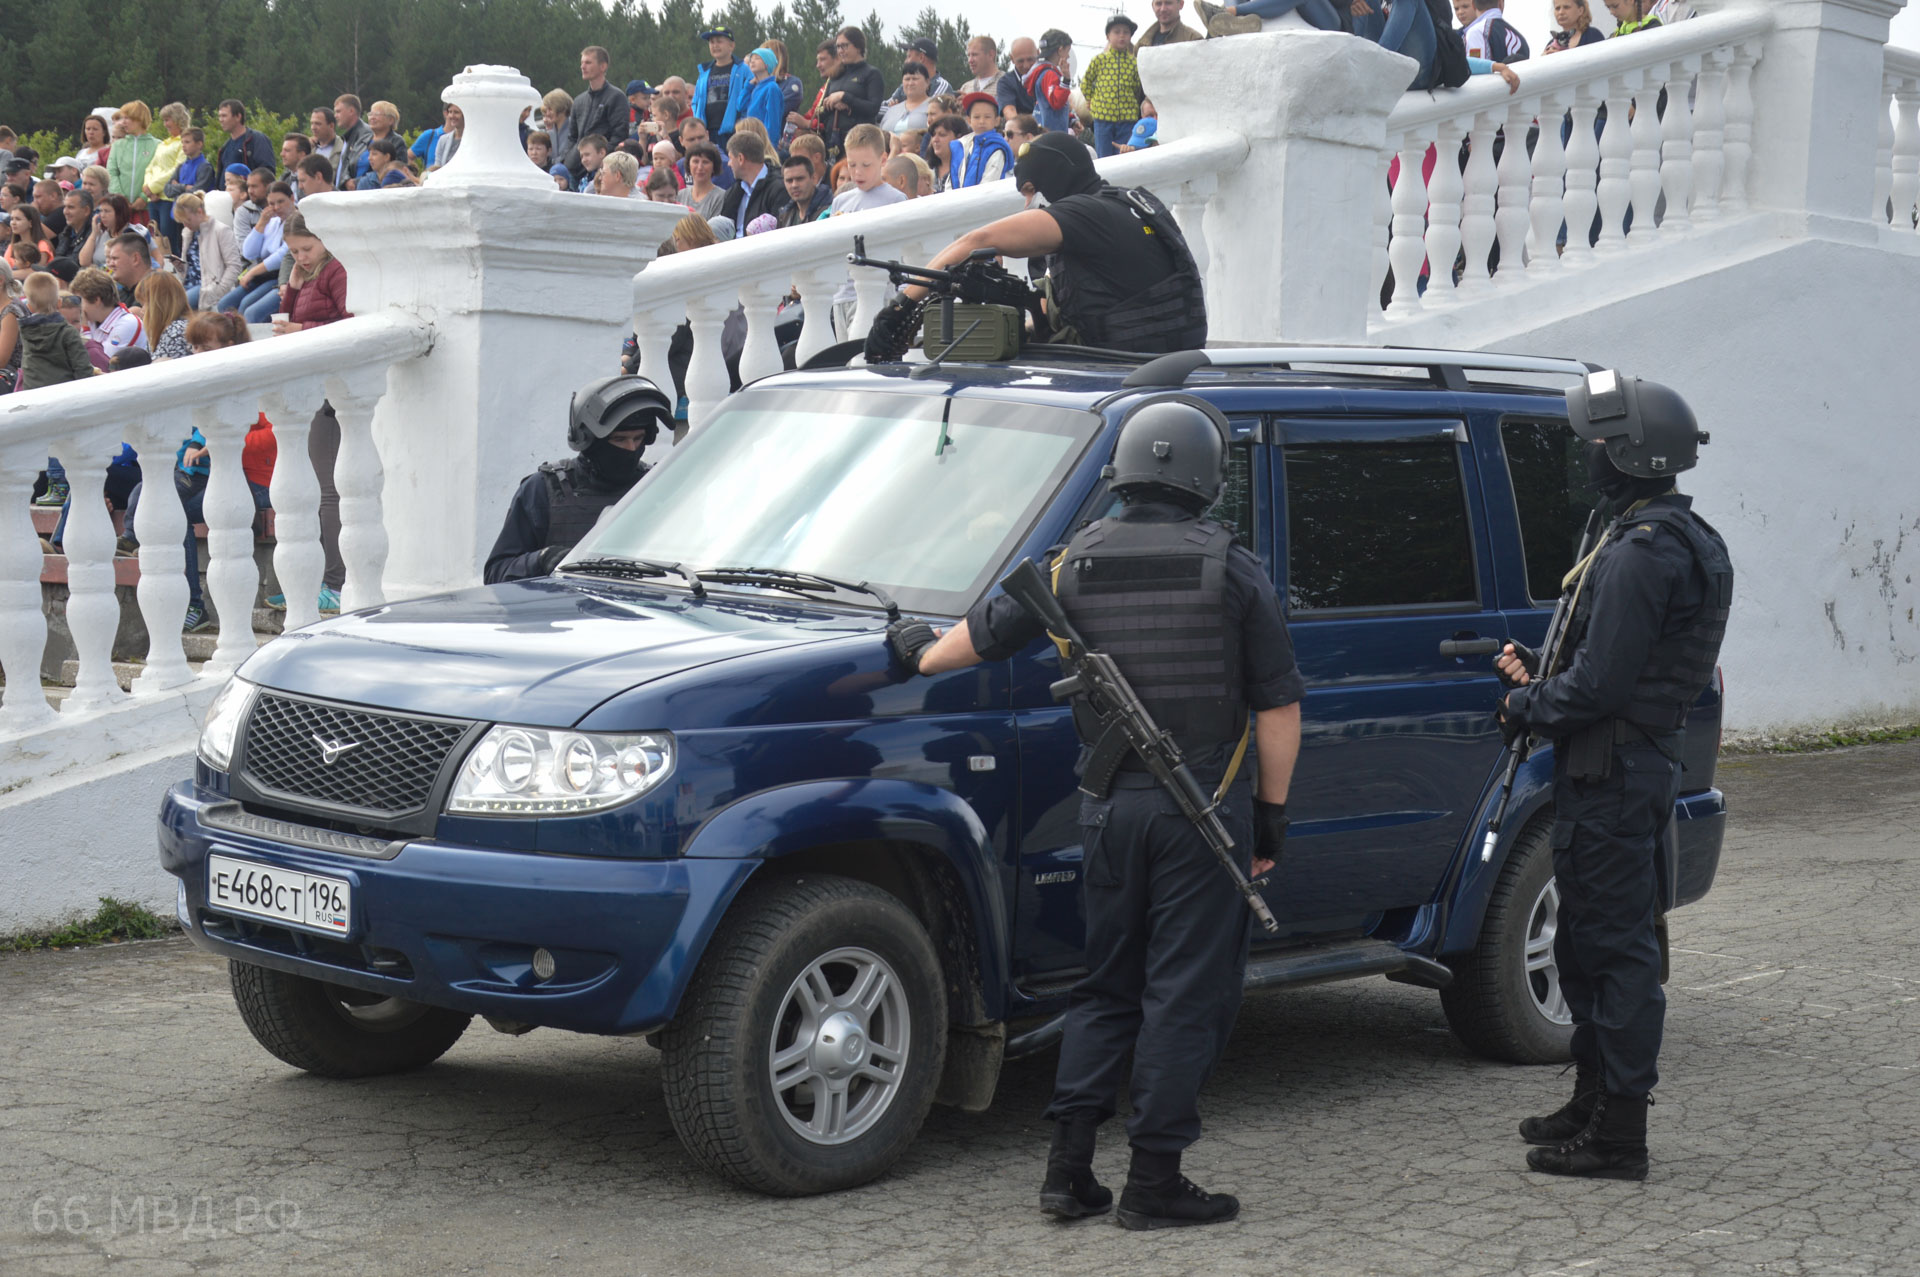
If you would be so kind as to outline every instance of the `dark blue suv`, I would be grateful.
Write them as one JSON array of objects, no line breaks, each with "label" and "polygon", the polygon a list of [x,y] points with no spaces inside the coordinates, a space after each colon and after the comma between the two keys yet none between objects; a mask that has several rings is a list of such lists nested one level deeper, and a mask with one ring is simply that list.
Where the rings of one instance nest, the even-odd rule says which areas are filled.
[{"label": "dark blue suv", "polygon": [[[1047,690],[1063,673],[1052,645],[944,677],[906,680],[890,668],[881,635],[890,610],[956,619],[1023,556],[1039,556],[1112,506],[1101,472],[1126,409],[1173,390],[1210,399],[1232,422],[1229,487],[1213,513],[1263,557],[1283,594],[1308,695],[1287,855],[1267,895],[1283,931],[1257,943],[1246,981],[1268,987],[1374,975],[1438,989],[1451,1025],[1473,1051],[1522,1063],[1565,1059],[1570,1032],[1554,969],[1548,750],[1524,768],[1496,855],[1478,854],[1501,757],[1490,660],[1500,639],[1540,640],[1591,497],[1560,389],[1585,369],[1567,361],[1439,352],[1287,349],[1200,352],[1124,363],[1067,355],[1003,365],[806,371],[770,377],[733,396],[633,490],[554,576],[372,608],[288,634],[256,652],[210,710],[194,778],[172,789],[161,813],[161,862],[179,878],[179,918],[198,945],[229,958],[236,1000],[251,1031],[280,1060],[329,1077],[384,1073],[429,1064],[480,1014],[497,1029],[643,1034],[662,1051],[667,1107],[688,1148],[711,1169],[769,1193],[820,1192],[873,1178],[903,1153],[933,1101],[976,1110],[990,1103],[1002,1061],[1049,1046],[1083,961],[1074,728]],[[1666,873],[1669,907],[1704,896],[1717,869],[1726,809],[1713,781],[1721,710],[1718,681],[1694,711]]]}]

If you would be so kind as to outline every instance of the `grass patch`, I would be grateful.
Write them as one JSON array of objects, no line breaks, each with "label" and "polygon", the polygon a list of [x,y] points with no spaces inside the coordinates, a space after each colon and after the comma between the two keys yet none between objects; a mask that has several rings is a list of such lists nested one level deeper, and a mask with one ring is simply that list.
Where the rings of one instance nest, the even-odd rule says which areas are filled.
[{"label": "grass patch", "polygon": [[1920,723],[1888,728],[1839,730],[1788,738],[1725,746],[1722,752],[1728,756],[1774,754],[1793,754],[1821,752],[1863,745],[1897,743],[1920,739]]},{"label": "grass patch", "polygon": [[0,951],[21,952],[42,949],[62,949],[71,947],[160,938],[172,933],[178,928],[171,919],[162,918],[140,905],[100,896],[99,907],[93,915],[53,928],[0,938]]}]

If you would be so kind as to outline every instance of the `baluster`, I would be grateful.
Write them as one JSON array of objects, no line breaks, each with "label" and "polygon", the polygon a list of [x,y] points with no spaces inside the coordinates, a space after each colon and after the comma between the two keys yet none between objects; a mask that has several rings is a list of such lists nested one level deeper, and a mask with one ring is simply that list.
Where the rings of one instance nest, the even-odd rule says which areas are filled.
[{"label": "baluster", "polygon": [[1633,220],[1629,238],[1639,243],[1649,242],[1658,237],[1658,216],[1661,187],[1660,165],[1661,125],[1657,110],[1658,86],[1643,70],[1635,75],[1639,82],[1629,132],[1631,144],[1629,177]]},{"label": "baluster", "polygon": [[1606,101],[1607,119],[1599,141],[1600,159],[1597,198],[1602,218],[1601,232],[1595,248],[1600,252],[1617,251],[1625,246],[1625,215],[1631,199],[1631,186],[1628,178],[1632,148],[1630,137],[1632,105],[1632,87],[1627,76],[1609,78]]},{"label": "baluster", "polygon": [[1538,137],[1532,163],[1531,199],[1528,211],[1530,227],[1528,273],[1537,277],[1558,268],[1557,238],[1565,216],[1565,185],[1567,178],[1567,153],[1560,136],[1565,115],[1566,93],[1547,97],[1538,107]]},{"label": "baluster", "polygon": [[[181,638],[182,623],[190,600],[184,545],[188,529],[178,490],[171,480],[175,450],[191,431],[191,415],[183,409],[149,416],[133,433],[144,461],[142,490],[134,532],[139,543],[140,578],[135,592],[149,642],[143,671],[134,679],[133,690],[138,695],[151,695],[188,682],[194,677],[186,659]],[[197,548],[192,569],[199,571]]]},{"label": "baluster", "polygon": [[635,311],[633,318],[633,327],[639,359],[638,372],[652,381],[671,399],[678,396],[670,366],[670,347],[673,334],[683,316],[676,303],[651,302],[648,309]]},{"label": "baluster", "polygon": [[[1461,249],[1464,183],[1458,160],[1458,147],[1464,131],[1457,121],[1444,121],[1437,127],[1434,141],[1435,161],[1428,191],[1430,201],[1426,239],[1426,256],[1429,272],[1428,285],[1424,299],[1426,305],[1445,304],[1457,299],[1457,290],[1453,276],[1453,265]],[[1416,166],[1424,165],[1423,151],[1416,161]]]},{"label": "baluster", "polygon": [[320,489],[307,449],[312,413],[305,405],[318,403],[325,397],[317,385],[298,383],[269,389],[261,394],[260,407],[274,427],[277,455],[269,487],[274,520],[275,542],[272,559],[274,574],[287,607],[282,628],[292,631],[319,620],[317,601],[324,570],[324,554],[320,541],[319,503]]},{"label": "baluster", "polygon": [[689,428],[698,429],[730,391],[730,382],[721,346],[723,324],[732,307],[732,298],[723,293],[688,296],[687,305],[694,345],[685,379]]},{"label": "baluster", "polygon": [[739,374],[742,384],[782,371],[783,364],[774,330],[777,322],[778,304],[786,294],[785,280],[776,278],[743,284],[739,290],[739,299],[745,311],[748,328],[739,364]]},{"label": "baluster", "polygon": [[1431,233],[1427,225],[1428,187],[1422,172],[1428,141],[1409,134],[1401,139],[1399,145],[1399,172],[1391,193],[1392,217],[1388,252],[1394,283],[1394,291],[1387,313],[1394,318],[1417,314],[1422,306],[1418,285],[1421,269],[1427,255],[1427,239]]},{"label": "baluster", "polygon": [[1898,113],[1891,165],[1891,224],[1894,229],[1905,232],[1914,232],[1916,202],[1920,200],[1920,82],[1908,80],[1902,82],[1895,96]]},{"label": "baluster", "polygon": [[1525,267],[1527,241],[1530,224],[1529,192],[1532,164],[1526,145],[1528,133],[1540,103],[1515,103],[1509,106],[1505,124],[1505,141],[1497,169],[1497,209],[1495,220],[1500,259],[1496,282],[1512,283],[1520,279]]},{"label": "baluster", "polygon": [[327,398],[340,425],[341,437],[333,478],[340,500],[340,552],[347,572],[341,594],[343,612],[375,606],[385,601],[383,575],[390,545],[383,518],[384,470],[373,432],[373,416],[386,385],[386,368],[351,378],[336,376],[327,378]]},{"label": "baluster", "polygon": [[[1489,285],[1489,260],[1496,233],[1495,214],[1498,177],[1492,147],[1501,118],[1490,110],[1475,116],[1469,138],[1469,157],[1463,176],[1465,193],[1462,208],[1461,229],[1464,269],[1460,285],[1460,293],[1471,295]],[[1438,158],[1438,165],[1453,163],[1454,158],[1443,152]]]},{"label": "baluster", "polygon": [[[41,668],[48,635],[41,578],[45,560],[32,521],[30,502],[33,477],[45,460],[46,447],[40,446],[31,457],[12,456],[0,461],[0,672],[6,679],[0,694],[0,735],[28,732],[47,726],[57,718],[42,690]],[[172,627],[177,634],[180,622],[177,613]]]},{"label": "baluster", "polygon": [[1389,249],[1393,216],[1392,191],[1387,178],[1387,171],[1391,166],[1391,156],[1399,151],[1402,141],[1397,137],[1392,139],[1385,153],[1376,184],[1374,212],[1371,288],[1368,295],[1367,312],[1370,317],[1374,315],[1376,306],[1385,307],[1381,300],[1390,268]]},{"label": "baluster", "polygon": [[840,263],[832,263],[795,272],[794,281],[799,290],[803,309],[803,324],[796,350],[796,366],[804,366],[809,359],[836,343],[832,322],[834,293],[847,279],[847,267]]},{"label": "baluster", "polygon": [[[871,268],[860,268],[851,271],[855,288],[856,302],[853,319],[845,340],[864,340],[880,310],[887,304],[892,288],[884,272]],[[870,255],[881,256],[880,251],[870,248]],[[894,256],[890,248],[885,255]]]},{"label": "baluster", "polygon": [[1660,178],[1666,202],[1662,227],[1667,232],[1684,234],[1692,229],[1689,209],[1694,177],[1693,152],[1694,123],[1689,103],[1694,77],[1700,66],[1700,58],[1694,57],[1679,60],[1669,65],[1666,74],[1667,109],[1660,123],[1662,136]]},{"label": "baluster", "polygon": [[1170,208],[1192,254],[1204,287],[1210,264],[1210,250],[1205,231],[1205,218],[1208,205],[1217,188],[1217,177],[1208,174],[1184,182],[1175,190],[1175,199]]},{"label": "baluster", "polygon": [[70,438],[55,455],[81,459],[79,465],[68,465],[71,503],[62,545],[68,561],[68,595],[66,617],[78,659],[78,675],[64,708],[77,713],[104,708],[125,698],[112,667],[112,650],[120,619],[113,562],[115,536],[104,496],[105,464],[92,459],[105,456],[108,450],[100,440],[83,435]]},{"label": "baluster", "polygon": [[1726,69],[1732,53],[1725,50],[1713,50],[1704,55],[1697,83],[1696,108],[1694,114],[1692,223],[1699,224],[1717,220],[1724,173]]},{"label": "baluster", "polygon": [[1728,216],[1743,214],[1748,210],[1747,178],[1752,152],[1752,125],[1755,109],[1751,88],[1752,73],[1759,57],[1760,45],[1750,42],[1742,45],[1734,52],[1725,101],[1725,177],[1721,200],[1721,214]]},{"label": "baluster", "polygon": [[194,421],[208,444],[210,471],[201,509],[208,532],[207,595],[220,625],[215,650],[208,664],[211,671],[231,672],[253,652],[256,642],[251,613],[258,595],[259,571],[253,555],[255,507],[241,468],[241,455],[247,428],[256,413],[252,400],[226,399],[193,408]]},{"label": "baluster", "polygon": [[1566,186],[1564,198],[1564,222],[1566,229],[1565,265],[1578,267],[1591,264],[1594,255],[1590,235],[1598,206],[1597,185],[1600,154],[1595,128],[1599,105],[1593,85],[1582,85],[1575,92],[1569,114],[1570,123],[1566,154]]}]

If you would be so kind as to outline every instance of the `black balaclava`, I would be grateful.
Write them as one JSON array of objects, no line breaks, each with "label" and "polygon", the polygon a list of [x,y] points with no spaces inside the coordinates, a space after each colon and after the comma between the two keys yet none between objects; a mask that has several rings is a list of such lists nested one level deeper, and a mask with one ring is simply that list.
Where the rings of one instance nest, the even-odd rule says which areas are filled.
[{"label": "black balaclava", "polygon": [[1092,154],[1086,147],[1065,133],[1049,132],[1024,145],[1015,164],[1014,177],[1017,188],[1031,183],[1050,204],[1071,195],[1091,193],[1101,188],[1102,182],[1094,168]]},{"label": "black balaclava", "polygon": [[622,448],[605,438],[597,438],[580,454],[598,478],[609,487],[623,489],[632,485],[641,475],[640,451]]},{"label": "black balaclava", "polygon": [[1640,478],[1624,473],[1613,464],[1604,441],[1591,441],[1586,444],[1585,457],[1588,476],[1605,501],[1614,509],[1623,509],[1634,502],[1671,491],[1675,484],[1671,478]]}]

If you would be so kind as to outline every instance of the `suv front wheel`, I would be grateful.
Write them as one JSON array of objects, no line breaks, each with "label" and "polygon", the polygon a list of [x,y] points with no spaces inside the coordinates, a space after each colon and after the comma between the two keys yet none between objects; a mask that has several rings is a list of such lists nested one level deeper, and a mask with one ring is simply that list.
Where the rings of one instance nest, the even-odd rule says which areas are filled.
[{"label": "suv front wheel", "polygon": [[230,961],[230,983],[241,1017],[258,1042],[282,1061],[316,1075],[339,1078],[378,1076],[421,1068],[442,1056],[464,1033],[472,1017],[463,1013],[353,989],[237,961]]},{"label": "suv front wheel", "polygon": [[1440,994],[1451,1029],[1469,1049],[1487,1058],[1525,1064],[1563,1062],[1571,1058],[1572,1021],[1560,983],[1554,950],[1559,899],[1552,866],[1551,819],[1535,819],[1517,838],[1488,903],[1476,949],[1452,961],[1455,978]]},{"label": "suv front wheel", "polygon": [[676,1018],[660,1035],[666,1105],[677,1133],[696,1158],[712,1170],[754,1190],[787,1196],[825,1192],[861,1184],[884,1173],[908,1148],[928,1112],[944,1056],[947,1005],[941,965],[925,929],[895,897],[865,882],[810,874],[751,889],[732,909],[708,948]]}]

